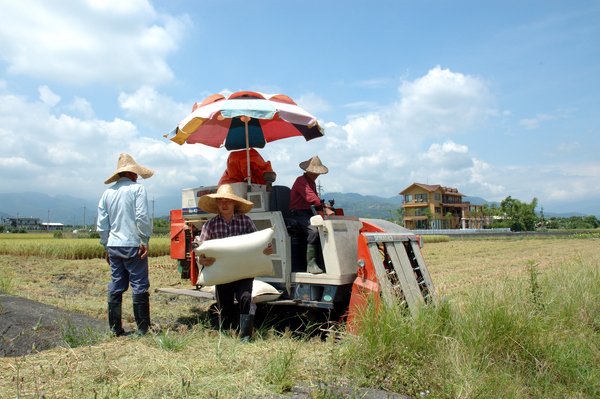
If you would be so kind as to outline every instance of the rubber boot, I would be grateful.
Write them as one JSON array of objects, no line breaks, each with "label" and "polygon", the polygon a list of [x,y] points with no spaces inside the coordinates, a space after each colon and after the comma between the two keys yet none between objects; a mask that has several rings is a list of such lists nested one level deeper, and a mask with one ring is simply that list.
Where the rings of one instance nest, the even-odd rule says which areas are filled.
[{"label": "rubber boot", "polygon": [[313,244],[308,244],[307,247],[307,272],[314,274],[319,274],[323,273],[323,271],[319,266],[317,262],[317,245]]},{"label": "rubber boot", "polygon": [[124,331],[122,327],[122,293],[114,294],[108,293],[108,314],[109,328],[111,333],[117,335],[115,336],[120,336],[124,334]]},{"label": "rubber boot", "polygon": [[134,316],[137,326],[137,335],[145,335],[150,327],[150,317],[149,298],[149,294],[146,292],[141,294],[132,294],[132,300],[133,304]]},{"label": "rubber boot", "polygon": [[240,314],[240,339],[242,343],[247,343],[250,341],[253,331],[254,315],[246,314]]}]

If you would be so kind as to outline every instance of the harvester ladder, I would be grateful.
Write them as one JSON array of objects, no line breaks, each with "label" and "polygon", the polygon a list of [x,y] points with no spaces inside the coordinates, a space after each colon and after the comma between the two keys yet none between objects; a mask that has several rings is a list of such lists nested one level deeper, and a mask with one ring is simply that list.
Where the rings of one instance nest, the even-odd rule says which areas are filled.
[{"label": "harvester ladder", "polygon": [[399,301],[406,303],[411,313],[415,315],[420,305],[431,300],[434,291],[432,282],[419,248],[419,243],[415,236],[395,235],[380,233],[369,233],[365,234],[368,241],[368,247],[374,267],[382,296],[390,306]]}]

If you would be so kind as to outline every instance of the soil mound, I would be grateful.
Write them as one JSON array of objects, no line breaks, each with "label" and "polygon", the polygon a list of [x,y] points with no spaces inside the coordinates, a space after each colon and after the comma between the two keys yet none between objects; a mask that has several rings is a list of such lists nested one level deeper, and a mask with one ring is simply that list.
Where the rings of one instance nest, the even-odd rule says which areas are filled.
[{"label": "soil mound", "polygon": [[0,357],[13,357],[27,355],[60,346],[68,346],[67,342],[62,337],[66,334],[75,335],[84,331],[96,331],[100,333],[107,329],[107,322],[98,319],[27,299],[10,295],[0,292]]}]

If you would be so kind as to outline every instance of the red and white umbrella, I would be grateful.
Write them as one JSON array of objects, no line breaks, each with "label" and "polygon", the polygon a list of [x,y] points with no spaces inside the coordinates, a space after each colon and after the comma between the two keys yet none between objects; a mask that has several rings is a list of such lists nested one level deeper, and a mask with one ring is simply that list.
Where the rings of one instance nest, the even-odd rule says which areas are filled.
[{"label": "red and white umbrella", "polygon": [[[234,150],[254,148],[264,148],[266,143],[290,137],[301,136],[307,141],[324,136],[324,130],[319,126],[316,118],[300,107],[288,96],[278,94],[270,95],[257,92],[243,91],[227,95],[215,94],[208,97],[200,104],[196,103],[191,114],[181,121],[176,128],[165,137],[181,145],[185,143],[192,144],[199,143],[217,148],[224,147],[228,150]],[[250,184],[250,172],[247,180]]]}]

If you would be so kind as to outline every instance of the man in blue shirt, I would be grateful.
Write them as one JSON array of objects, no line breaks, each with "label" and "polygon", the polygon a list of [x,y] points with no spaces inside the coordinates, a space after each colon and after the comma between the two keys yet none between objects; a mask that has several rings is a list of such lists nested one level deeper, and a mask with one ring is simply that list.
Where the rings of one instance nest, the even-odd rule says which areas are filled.
[{"label": "man in blue shirt", "polygon": [[111,281],[108,285],[108,317],[110,331],[118,336],[124,334],[121,321],[122,309],[122,294],[131,284],[134,315],[138,330],[138,334],[142,335],[146,333],[150,325],[149,305],[148,250],[152,228],[148,210],[147,194],[144,187],[137,182],[138,175],[145,179],[153,176],[153,171],[137,164],[129,154],[121,153],[118,162],[117,171],[106,180],[104,184],[116,183],[105,191],[99,203],[98,210],[97,230],[101,239],[100,243],[107,249],[107,261],[111,267]]}]

